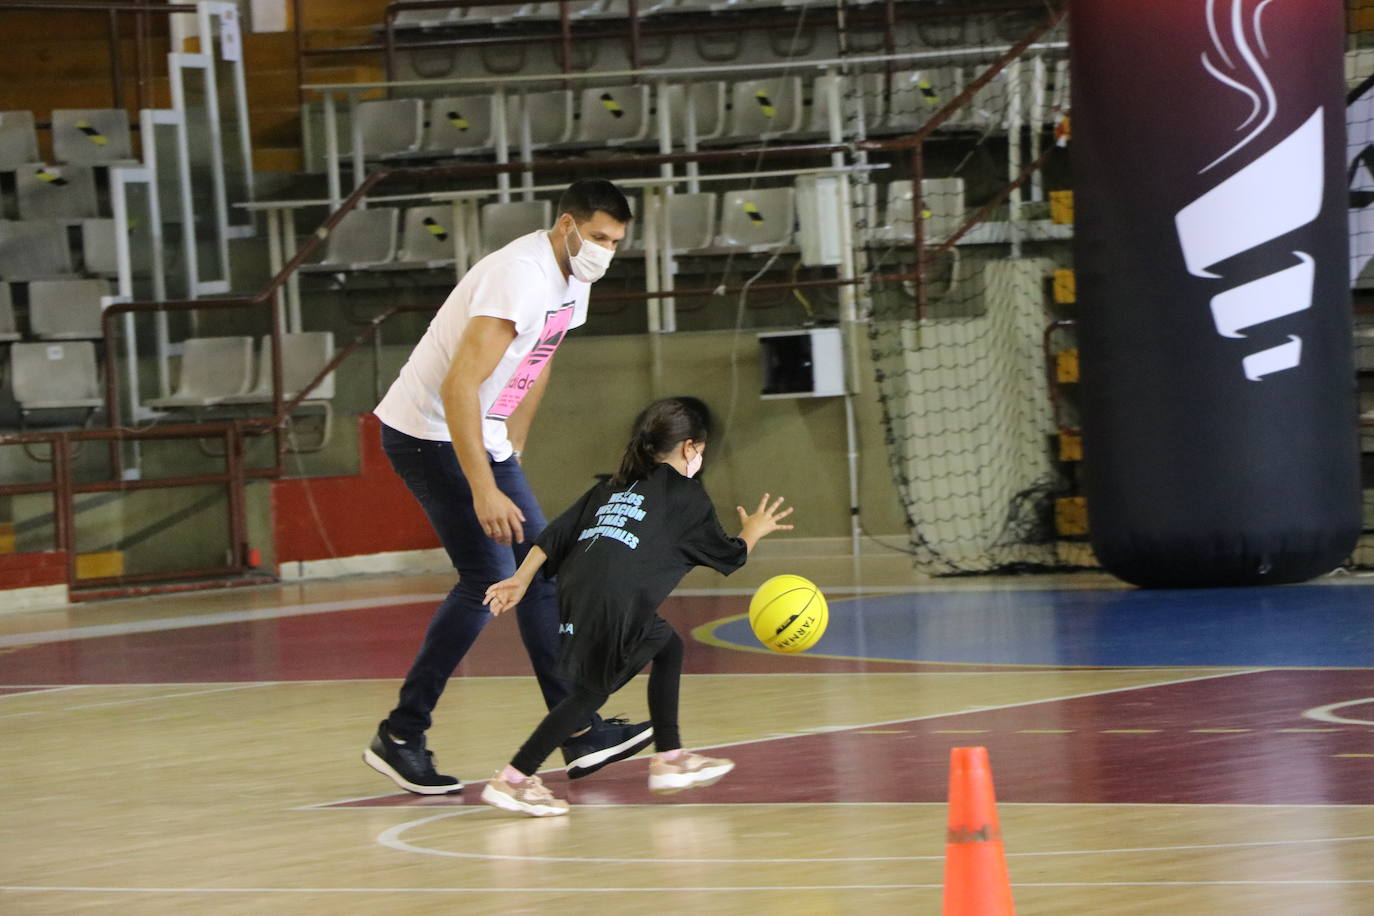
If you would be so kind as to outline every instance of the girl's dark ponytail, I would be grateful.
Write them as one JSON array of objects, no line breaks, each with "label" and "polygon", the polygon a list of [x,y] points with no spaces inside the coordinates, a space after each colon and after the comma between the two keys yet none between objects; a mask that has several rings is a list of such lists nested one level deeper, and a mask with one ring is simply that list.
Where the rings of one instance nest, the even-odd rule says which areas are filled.
[{"label": "girl's dark ponytail", "polygon": [[711,421],[710,411],[703,402],[696,398],[683,396],[663,399],[649,405],[636,420],[630,441],[626,448],[618,472],[611,480],[612,486],[623,487],[645,478],[659,464],[659,459],[679,443],[687,439],[705,442],[710,433]]}]

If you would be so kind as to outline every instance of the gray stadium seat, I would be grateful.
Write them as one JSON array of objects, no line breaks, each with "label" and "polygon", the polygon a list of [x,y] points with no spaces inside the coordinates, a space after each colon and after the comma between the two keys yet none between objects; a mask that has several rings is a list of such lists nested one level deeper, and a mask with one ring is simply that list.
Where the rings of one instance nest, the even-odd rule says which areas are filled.
[{"label": "gray stadium seat", "polygon": [[57,162],[79,164],[95,164],[132,161],[132,149],[127,111],[120,109],[56,109],[52,111],[52,133],[53,155]]},{"label": "gray stadium seat", "polygon": [[795,209],[793,188],[771,188],[725,192],[723,197],[719,244],[726,247],[768,248],[788,243],[792,240]]},{"label": "gray stadium seat", "polygon": [[399,211],[394,208],[368,208],[347,213],[329,235],[325,255],[322,261],[307,267],[311,270],[330,269],[355,269],[392,261],[395,254]]},{"label": "gray stadium seat", "polygon": [[[569,90],[530,93],[523,96],[523,101],[529,112],[531,146],[538,147],[566,143],[571,139],[574,125],[573,108],[573,93]],[[522,97],[517,95],[507,95],[507,123],[510,144],[519,146],[521,132],[520,114]]]},{"label": "gray stadium seat", "polygon": [[398,12],[393,21],[393,27],[398,28],[433,28],[448,25],[461,20],[465,11],[463,8],[447,9],[440,9],[406,10]]},{"label": "gray stadium seat", "polygon": [[813,132],[828,134],[830,127],[830,86],[837,83],[839,87],[840,111],[840,121],[842,129],[847,128],[847,133],[853,133],[853,126],[849,121],[852,111],[852,106],[846,103],[845,94],[848,86],[845,79],[842,75],[821,74],[813,82],[811,114],[808,129]]},{"label": "gray stadium seat", "polygon": [[491,253],[517,238],[539,229],[548,228],[552,222],[552,204],[546,201],[516,201],[505,203],[490,203],[482,206],[480,212],[480,239],[482,253]]},{"label": "gray stadium seat", "polygon": [[184,408],[203,408],[217,404],[232,396],[241,395],[248,391],[253,377],[252,338],[247,336],[190,338],[183,341],[178,382],[175,391],[170,396],[149,400],[147,406],[157,409]]},{"label": "gray stadium seat", "polygon": [[[282,338],[282,376],[284,400],[289,400],[299,394],[334,356],[334,337],[332,332],[285,333]],[[256,385],[244,394],[228,396],[218,403],[224,406],[261,405],[273,403],[272,371],[272,337],[264,334],[260,345]],[[331,401],[335,393],[335,373],[331,371],[297,407],[314,407],[322,411],[322,429],[317,443],[302,448],[292,440],[292,450],[298,452],[320,450],[329,439],[332,428],[333,411]]]},{"label": "gray stadium seat", "polygon": [[685,84],[676,84],[668,86],[669,114],[673,138],[680,144],[686,136],[687,115],[686,102],[690,98],[693,108],[697,140],[710,140],[721,136],[725,133],[727,122],[726,112],[727,94],[726,85],[722,80]]},{"label": "gray stadium seat", "polygon": [[423,102],[418,99],[395,99],[391,100],[359,102],[356,107],[354,118],[361,135],[363,154],[368,157],[376,157],[413,152],[421,147],[423,128]]},{"label": "gray stadium seat", "polygon": [[900,129],[917,129],[960,93],[962,86],[957,68],[948,67],[896,72],[892,76],[891,97],[884,126]]},{"label": "gray stadium seat", "polygon": [[93,411],[103,405],[100,383],[96,368],[95,345],[90,341],[70,341],[66,342],[46,342],[16,343],[11,346],[11,370],[13,394],[24,419],[33,411],[80,408]]},{"label": "gray stadium seat", "polygon": [[[82,258],[85,272],[103,276],[115,276],[118,272],[115,221],[111,218],[83,220],[81,224]],[[145,232],[140,239],[131,229],[129,243],[129,253],[132,271],[136,275],[146,275],[151,271],[152,254]]]},{"label": "gray stadium seat", "polygon": [[[285,399],[293,398],[310,382],[334,355],[334,337],[331,331],[283,334],[283,395]],[[243,393],[225,397],[219,402],[225,404],[259,404],[272,402],[272,336],[264,335],[261,340],[256,379],[253,388]],[[310,394],[308,403],[330,399],[335,395],[335,372],[330,372]]]},{"label": "gray stadium seat", "polygon": [[651,124],[649,116],[649,86],[588,87],[582,90],[577,141],[613,144],[640,141],[648,135]]},{"label": "gray stadium seat", "polygon": [[19,216],[23,219],[52,219],[75,220],[98,216],[97,201],[93,168],[88,165],[74,165],[52,166],[41,164],[29,164],[15,170]]},{"label": "gray stadium seat", "polygon": [[72,275],[71,253],[65,226],[61,222],[44,220],[0,221],[0,280],[28,280]]},{"label": "gray stadium seat", "polygon": [[37,138],[32,111],[0,111],[0,170],[9,170],[21,165],[38,161]]},{"label": "gray stadium seat", "polygon": [[684,193],[672,195],[668,202],[668,216],[673,250],[686,250],[712,247],[716,233],[717,195],[713,193]]},{"label": "gray stadium seat", "polygon": [[453,209],[451,205],[442,204],[432,206],[412,207],[405,211],[400,246],[396,261],[404,263],[421,263],[434,266],[453,262],[455,258],[455,246],[453,236]]},{"label": "gray stadium seat", "polygon": [[732,107],[729,133],[736,137],[772,137],[801,130],[804,104],[801,79],[797,77],[779,77],[735,82],[732,91]]},{"label": "gray stadium seat", "polygon": [[12,304],[12,297],[9,283],[0,282],[0,342],[8,342],[18,340],[22,337],[18,331]]},{"label": "gray stadium seat", "polygon": [[[927,244],[937,244],[946,239],[961,226],[965,218],[965,187],[963,178],[923,179],[922,186],[924,210],[924,239]],[[877,233],[879,239],[891,241],[910,241],[914,239],[913,212],[913,183],[909,180],[897,180],[888,185],[884,223]]]},{"label": "gray stadium seat", "polygon": [[34,338],[61,340],[98,338],[103,335],[101,324],[102,297],[110,295],[109,283],[100,279],[48,279],[29,282],[29,325]]},{"label": "gray stadium seat", "polygon": [[490,149],[496,145],[494,117],[494,95],[482,95],[436,98],[430,104],[428,133],[424,146],[426,150],[436,152],[456,152],[472,150]]},{"label": "gray stadium seat", "polygon": [[494,23],[520,19],[539,18],[542,4],[536,3],[526,3],[524,4],[494,5],[485,5],[469,7],[463,21],[473,23]]}]

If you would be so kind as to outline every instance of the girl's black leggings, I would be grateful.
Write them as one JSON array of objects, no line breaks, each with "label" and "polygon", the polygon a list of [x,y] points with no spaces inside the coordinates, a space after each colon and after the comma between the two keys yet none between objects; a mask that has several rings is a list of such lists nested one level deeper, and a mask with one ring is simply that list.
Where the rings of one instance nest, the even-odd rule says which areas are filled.
[{"label": "girl's black leggings", "polygon": [[[551,709],[511,761],[513,768],[526,775],[534,775],[548,756],[559,747],[576,731],[584,727],[589,718],[607,702],[610,693],[589,690],[580,686],[574,686],[570,695]],[[653,658],[648,684],[648,705],[653,726],[656,751],[663,752],[681,747],[678,723],[679,689],[684,650],[680,637],[674,632],[669,640]]]}]

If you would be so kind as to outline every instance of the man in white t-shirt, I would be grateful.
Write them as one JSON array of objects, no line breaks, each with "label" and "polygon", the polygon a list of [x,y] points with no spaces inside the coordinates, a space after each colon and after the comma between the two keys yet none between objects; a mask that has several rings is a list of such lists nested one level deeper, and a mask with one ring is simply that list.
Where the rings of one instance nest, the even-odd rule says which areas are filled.
[{"label": "man in white t-shirt", "polygon": [[[577,181],[562,194],[554,227],[528,234],[479,260],[451,292],[375,412],[382,422],[382,444],[392,464],[422,506],[459,574],[459,581],[438,608],[400,692],[399,703],[381,723],[363,759],[405,789],[422,795],[462,791],[459,780],[436,772],[425,739],[433,710],[450,676],[491,616],[482,603],[488,586],[513,574],[546,523],[519,463],[532,420],[549,379],[552,356],[567,332],[586,321],[589,285],[603,275],[632,216],[624,195],[608,180]],[[518,626],[547,707],[554,708],[568,693],[555,674],[559,620],[554,584],[540,576],[517,608]],[[577,778],[637,752],[652,740],[651,724],[595,718],[563,747],[570,777]]]}]

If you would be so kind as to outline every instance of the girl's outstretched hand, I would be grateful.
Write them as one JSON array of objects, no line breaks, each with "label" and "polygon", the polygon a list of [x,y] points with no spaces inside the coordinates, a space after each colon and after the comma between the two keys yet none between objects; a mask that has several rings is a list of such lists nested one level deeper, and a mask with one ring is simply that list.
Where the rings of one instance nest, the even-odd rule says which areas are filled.
[{"label": "girl's outstretched hand", "polygon": [[792,530],[794,526],[789,524],[780,524],[781,520],[792,514],[793,508],[782,509],[784,498],[779,497],[769,505],[770,495],[765,492],[753,514],[747,513],[743,507],[737,507],[742,527],[740,537],[751,551],[757,542],[765,536],[775,531]]},{"label": "girl's outstretched hand", "polygon": [[490,608],[491,613],[498,616],[502,613],[518,604],[527,589],[528,583],[517,577],[513,577],[495,583],[488,588],[484,598],[483,604]]}]

